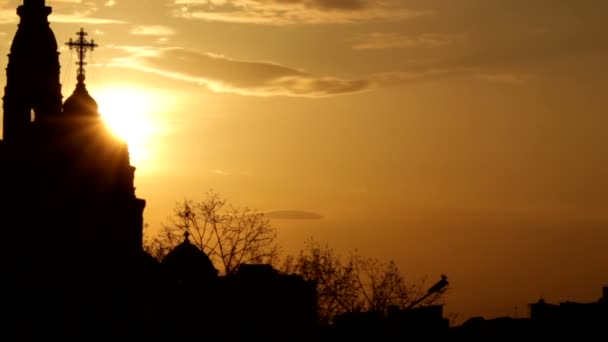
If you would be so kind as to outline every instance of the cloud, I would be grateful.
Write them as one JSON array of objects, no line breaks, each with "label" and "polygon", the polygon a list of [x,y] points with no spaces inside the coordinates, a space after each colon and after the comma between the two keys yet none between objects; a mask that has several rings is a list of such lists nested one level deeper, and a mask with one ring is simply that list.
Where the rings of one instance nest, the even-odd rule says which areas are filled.
[{"label": "cloud", "polygon": [[220,169],[215,169],[210,171],[212,173],[221,176],[229,176],[232,174],[228,172]]},{"label": "cloud", "polygon": [[450,66],[446,65],[442,69],[439,65],[435,68],[431,67],[424,69],[422,68],[418,69],[414,68],[410,71],[392,71],[375,73],[369,76],[369,79],[374,82],[377,86],[399,86],[401,85],[450,78],[473,78],[489,82],[510,85],[524,85],[534,78],[531,74],[517,71],[507,72],[499,72],[495,71],[490,68],[478,67],[466,67]]},{"label": "cloud", "polygon": [[[53,11],[49,17],[49,20],[55,23],[68,23],[91,24],[95,24],[99,25],[106,24],[121,24],[125,22],[113,19],[96,17],[94,14],[98,11],[97,3],[91,2],[83,2],[80,0],[55,0],[52,4]],[[4,4],[7,8],[0,9],[0,24],[15,24],[19,22],[19,18],[16,12],[16,6]]]},{"label": "cloud", "polygon": [[112,7],[116,5],[116,1],[114,0],[110,0],[108,1],[103,5],[106,7]]},{"label": "cloud", "polygon": [[480,73],[473,76],[479,79],[495,83],[499,83],[511,85],[520,85],[526,83],[532,79],[532,76],[528,74],[514,73]]},{"label": "cloud", "polygon": [[455,35],[435,33],[427,33],[415,36],[410,36],[393,33],[376,32],[362,35],[353,39],[352,40],[352,48],[355,50],[370,50],[387,49],[400,48],[423,47],[439,47],[452,44],[456,37]]},{"label": "cloud", "polygon": [[245,95],[268,96],[322,97],[354,93],[368,90],[374,85],[368,80],[363,79],[353,80],[325,75],[320,75],[270,62],[255,62],[238,60],[219,55],[181,48],[164,48],[121,46],[109,46],[112,48],[119,49],[129,53],[130,57],[114,58],[108,66],[125,67],[197,84],[202,85],[215,92],[233,93]]},{"label": "cloud", "polygon": [[303,70],[269,62],[237,60],[220,55],[174,47],[132,46],[116,46],[110,45],[106,48],[118,50],[128,55],[114,58],[106,66],[128,68],[173,79],[204,86],[214,92],[256,96],[285,96],[315,98],[342,95],[369,91],[381,87],[392,87],[457,77],[462,78],[474,78],[491,82],[516,85],[523,84],[531,79],[530,75],[523,72],[496,72],[493,68],[463,65],[454,60],[428,59],[412,62],[401,70],[392,70],[368,74],[355,79],[350,79],[327,75],[319,75]]},{"label": "cloud", "polygon": [[171,28],[165,26],[159,25],[141,25],[132,29],[129,33],[136,35],[143,35],[162,36],[166,36],[175,34],[175,30]]},{"label": "cloud", "polygon": [[247,0],[174,0],[176,8],[174,15],[181,18],[196,19],[208,21],[229,22],[252,24],[283,25],[296,24],[334,24],[355,23],[373,21],[396,21],[433,14],[431,10],[411,10],[404,7],[400,0]]},{"label": "cloud", "polygon": [[309,5],[307,6],[315,7],[323,9],[360,9],[366,7],[366,1],[362,0],[310,0],[306,1],[280,0],[275,2],[284,3],[290,3],[299,2]]},{"label": "cloud", "polygon": [[304,211],[298,210],[278,210],[276,211],[264,212],[265,217],[273,219],[294,220],[316,220],[323,219],[323,216],[317,213],[313,212]]},{"label": "cloud", "polygon": [[429,68],[427,69],[413,69],[410,71],[398,71],[380,72],[372,74],[369,78],[379,85],[389,86],[415,82],[443,76],[453,75],[458,71],[455,69],[441,69]]},{"label": "cloud", "polygon": [[95,24],[99,25],[106,24],[123,24],[126,22],[119,20],[104,18],[90,17],[88,13],[84,12],[76,12],[68,14],[59,13],[55,14],[51,14],[50,21],[58,23],[72,23]]}]

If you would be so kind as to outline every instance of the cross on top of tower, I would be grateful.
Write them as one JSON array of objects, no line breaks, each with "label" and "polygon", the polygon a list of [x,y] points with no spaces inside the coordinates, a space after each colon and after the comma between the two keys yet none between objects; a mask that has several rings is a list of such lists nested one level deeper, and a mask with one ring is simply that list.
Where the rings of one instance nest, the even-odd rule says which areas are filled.
[{"label": "cross on top of tower", "polygon": [[93,51],[95,47],[99,46],[92,40],[89,42],[86,38],[87,34],[82,27],[81,29],[77,34],[79,39],[73,41],[71,37],[69,41],[65,44],[70,47],[70,50],[74,49],[78,52],[78,56],[79,60],[76,64],[79,66],[78,70],[78,74],[77,78],[79,83],[84,82],[85,78],[85,71],[84,67],[87,63],[83,60],[85,60],[87,50]]}]

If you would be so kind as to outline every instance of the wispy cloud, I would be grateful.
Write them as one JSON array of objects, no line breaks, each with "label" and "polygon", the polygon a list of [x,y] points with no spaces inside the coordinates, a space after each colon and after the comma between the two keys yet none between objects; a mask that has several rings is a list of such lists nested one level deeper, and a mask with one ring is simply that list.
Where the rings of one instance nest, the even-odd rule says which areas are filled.
[{"label": "wispy cloud", "polygon": [[526,83],[532,79],[532,75],[528,74],[517,73],[509,72],[505,72],[499,73],[495,72],[493,73],[481,73],[474,75],[477,78],[486,81],[497,83],[507,84],[512,85],[520,85]]},{"label": "wispy cloud", "polygon": [[221,176],[230,176],[231,174],[231,173],[221,169],[216,169],[209,171],[213,174]]},{"label": "wispy cloud", "polygon": [[121,20],[117,20],[113,19],[92,17],[88,13],[78,12],[66,14],[62,13],[52,14],[50,20],[57,23],[72,23],[95,24],[99,25],[106,24],[124,24],[125,22]]},{"label": "wispy cloud", "polygon": [[[55,23],[71,23],[94,24],[100,25],[107,24],[122,24],[124,21],[108,18],[97,17],[95,14],[98,10],[98,5],[94,2],[84,2],[80,0],[56,0],[52,2],[53,11],[49,18],[49,20]],[[0,10],[0,24],[14,24],[19,22],[19,18],[16,12],[16,6],[12,5],[4,4]]]},{"label": "wispy cloud", "polygon": [[14,8],[7,9],[3,8],[4,9],[0,9],[0,24],[11,24],[16,23],[19,21],[19,17],[18,17]]},{"label": "wispy cloud", "polygon": [[166,36],[174,35],[176,31],[169,27],[160,25],[141,25],[133,28],[130,32],[131,34],[138,35]]},{"label": "wispy cloud", "polygon": [[405,83],[411,83],[417,81],[427,80],[433,78],[444,76],[454,75],[457,71],[456,69],[441,69],[430,68],[426,69],[414,69],[410,71],[396,71],[380,72],[372,74],[369,78],[379,85],[387,86],[404,84]]},{"label": "wispy cloud", "polygon": [[113,59],[109,65],[129,68],[202,85],[213,91],[246,95],[265,96],[324,97],[360,92],[370,89],[373,84],[367,80],[354,80],[326,75],[320,75],[270,62],[241,61],[218,55],[180,48],[165,48],[122,46],[113,46],[127,53],[131,56]]},{"label": "wispy cloud", "polygon": [[411,10],[403,6],[401,0],[175,0],[176,9],[174,15],[182,18],[212,21],[275,25],[304,24],[335,24],[354,23],[372,21],[394,21],[433,14],[431,10]]},{"label": "wispy cloud", "polygon": [[352,78],[345,78],[319,74],[275,63],[260,61],[247,61],[229,58],[225,56],[176,47],[142,46],[115,46],[109,45],[108,48],[118,50],[123,56],[114,58],[105,65],[127,68],[203,86],[217,93],[229,93],[252,96],[285,96],[314,98],[336,96],[364,92],[386,87],[394,87],[459,78],[465,80],[475,79],[504,85],[524,85],[534,79],[534,75],[523,69],[500,69],[495,65],[475,65],[458,60],[432,58],[417,60],[408,63],[400,70],[390,70],[371,73]]},{"label": "wispy cloud", "polygon": [[265,212],[264,215],[268,218],[274,219],[293,220],[316,220],[323,219],[323,216],[321,214],[313,212],[298,210],[278,210],[274,211]]},{"label": "wispy cloud", "polygon": [[399,48],[422,47],[439,47],[449,45],[453,43],[458,36],[451,34],[429,33],[413,36],[404,35],[396,33],[384,32],[376,32],[359,36],[351,40],[353,50],[369,50],[388,49]]}]

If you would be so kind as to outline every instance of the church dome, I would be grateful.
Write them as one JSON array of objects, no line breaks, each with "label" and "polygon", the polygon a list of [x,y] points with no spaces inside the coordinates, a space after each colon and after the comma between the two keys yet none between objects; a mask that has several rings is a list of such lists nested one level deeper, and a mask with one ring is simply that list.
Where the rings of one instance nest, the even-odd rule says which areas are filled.
[{"label": "church dome", "polygon": [[212,279],[217,277],[218,272],[213,265],[209,257],[201,250],[190,242],[188,233],[186,233],[184,241],[176,247],[164,257],[161,263],[161,267],[165,273],[170,279],[179,283],[187,283],[198,282]]},{"label": "church dome", "polygon": [[84,83],[84,79],[83,75],[79,75],[78,82],[75,89],[73,93],[65,102],[63,106],[63,110],[64,114],[71,115],[94,116],[98,116],[98,104],[88,92]]}]

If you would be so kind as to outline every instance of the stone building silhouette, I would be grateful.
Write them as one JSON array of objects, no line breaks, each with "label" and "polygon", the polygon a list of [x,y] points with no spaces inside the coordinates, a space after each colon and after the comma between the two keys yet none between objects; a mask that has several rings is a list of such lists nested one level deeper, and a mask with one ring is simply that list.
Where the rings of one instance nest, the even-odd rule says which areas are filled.
[{"label": "stone building silhouette", "polygon": [[0,142],[0,269],[4,290],[0,295],[0,338],[8,340],[58,336],[96,338],[103,336],[168,337],[216,336],[220,340],[236,340],[240,337],[258,336],[284,340],[283,335],[289,332],[305,336],[315,322],[315,291],[313,285],[296,276],[285,275],[265,266],[248,266],[231,276],[220,277],[204,252],[189,243],[188,237],[160,263],[143,251],[143,212],[146,202],[136,196],[134,184],[135,169],[130,163],[128,146],[110,133],[102,121],[95,100],[86,89],[85,55],[97,45],[81,29],[77,39],[66,43],[79,54],[77,84],[71,95],[63,101],[60,79],[58,44],[47,18],[52,10],[43,0],[25,0],[16,10],[20,20],[9,54],[3,103],[3,138]]},{"label": "stone building silhouette", "polygon": [[[130,165],[128,146],[112,135],[102,122],[94,99],[88,94],[85,83],[84,60],[80,59],[76,89],[63,103],[59,78],[60,71],[58,45],[47,18],[52,9],[42,0],[25,0],[17,10],[20,22],[11,47],[6,74],[6,84],[3,102],[3,139],[0,143],[1,220],[3,245],[2,252],[2,270],[10,291],[5,308],[12,308],[14,324],[48,324],[51,330],[77,319],[110,310],[108,298],[140,281],[138,275],[147,256],[142,252],[142,218],[145,201],[136,197],[133,184],[135,168]],[[83,58],[86,50],[94,47],[81,31],[78,41],[71,43]]]}]

